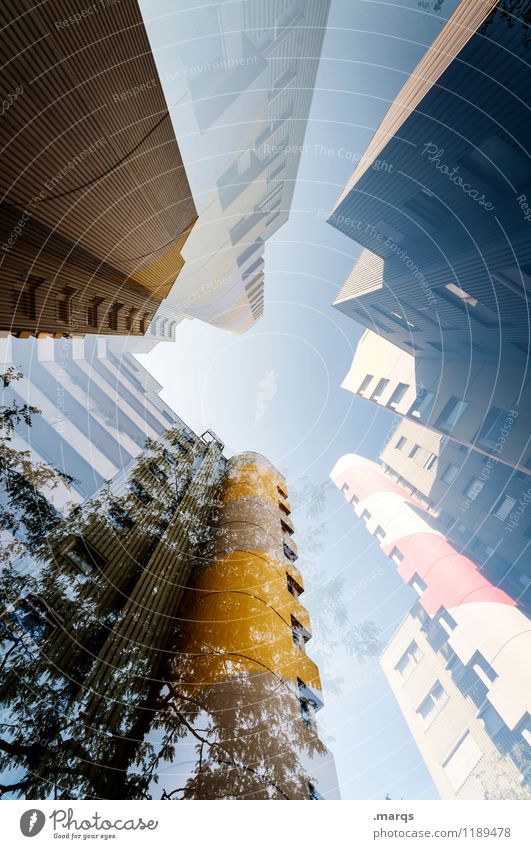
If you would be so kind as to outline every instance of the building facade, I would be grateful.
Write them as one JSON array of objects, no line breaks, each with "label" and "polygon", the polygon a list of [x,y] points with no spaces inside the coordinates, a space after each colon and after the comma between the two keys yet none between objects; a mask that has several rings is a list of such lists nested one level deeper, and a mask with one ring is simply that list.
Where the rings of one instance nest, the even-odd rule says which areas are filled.
[{"label": "building facade", "polygon": [[175,129],[200,217],[183,250],[185,265],[169,298],[176,310],[233,332],[243,332],[259,319],[264,310],[264,243],[288,220],[300,158],[304,148],[304,138],[330,5],[329,0],[277,0],[228,3],[199,1],[173,3],[173,20],[178,21],[179,41],[168,49],[167,6],[150,2],[143,3],[151,43],[164,46],[157,53],[158,71],[168,102],[175,104]]},{"label": "building facade", "polygon": [[[528,794],[531,762],[531,680],[528,661],[531,635],[528,617],[520,604],[496,583],[489,579],[474,561],[448,540],[447,536],[433,526],[426,505],[389,477],[377,463],[356,455],[344,455],[331,472],[332,481],[353,506],[356,516],[360,517],[402,579],[419,596],[415,609],[432,648],[444,658],[447,668],[461,680],[466,678],[466,694],[473,702],[500,755],[500,764],[507,758],[507,772],[512,773],[513,765],[518,771],[518,790]],[[409,664],[407,651],[403,663]]]},{"label": "building facade", "polygon": [[[322,704],[318,669],[306,654],[305,645],[310,636],[308,617],[297,598],[304,588],[298,571],[285,482],[267,460],[257,455],[238,455],[227,462],[220,439],[210,431],[199,437],[181,423],[147,446],[142,455],[72,514],[45,552],[32,553],[17,565],[25,589],[7,608],[2,620],[2,637],[10,653],[0,688],[1,712],[10,714],[9,739],[2,748],[3,785],[14,785],[13,794],[30,798],[103,798],[318,798],[338,793],[332,757],[319,738],[314,713]],[[179,765],[182,749],[186,754],[186,774]],[[16,661],[20,651],[25,657],[23,670]],[[43,684],[38,694],[33,687],[36,679]]]},{"label": "building facade", "polygon": [[381,666],[431,776],[442,799],[483,799],[526,798],[517,766],[503,754],[503,729],[497,726],[483,702],[483,695],[475,680],[470,680],[470,675],[453,660],[435,649],[423,624],[421,609],[417,606],[402,622],[382,653]]},{"label": "building facade", "polygon": [[[6,98],[0,131],[2,150],[2,214],[0,234],[0,331],[4,334],[66,336],[93,333],[145,335],[159,306],[169,292],[183,265],[182,250],[196,219],[196,210],[137,2],[102,4],[80,18],[65,3],[53,0],[21,15],[15,3],[3,5],[0,43],[6,58],[1,77]],[[127,57],[117,63],[115,56]]]},{"label": "building facade", "polygon": [[9,337],[0,341],[0,372],[12,366],[22,371],[23,377],[4,392],[5,399],[36,405],[42,413],[34,417],[31,428],[21,424],[17,428],[16,445],[23,450],[30,450],[33,457],[73,476],[74,480],[70,487],[61,487],[52,495],[58,509],[66,509],[95,494],[106,481],[110,480],[143,451],[146,438],[157,440],[170,427],[183,422],[159,396],[161,387],[132,354],[131,347],[147,350],[154,339],[149,335],[133,343],[127,338],[87,336],[79,339],[17,339]]},{"label": "building facade", "polygon": [[478,362],[473,358],[463,361],[444,358],[436,360],[412,356],[372,331],[367,329],[360,339],[349,371],[341,386],[359,397],[386,408],[398,417],[421,423],[432,431],[453,441],[465,449],[474,451],[486,461],[496,462],[529,477],[531,470],[531,441],[528,424],[531,413],[530,375],[526,369],[516,364]]},{"label": "building facade", "polygon": [[329,222],[364,248],[334,306],[415,357],[462,360],[465,355],[481,363],[525,364],[529,349],[528,293],[531,285],[529,237],[531,170],[526,144],[531,126],[529,92],[525,70],[529,52],[524,28],[508,25],[508,17],[494,0],[462,0],[389,109],[330,215]]},{"label": "building facade", "polygon": [[429,512],[431,525],[445,534],[451,543],[476,562],[483,574],[517,600],[529,614],[531,607],[531,568],[529,564],[529,546],[531,538],[531,511],[528,512],[531,495],[529,476],[521,474],[500,463],[481,456],[411,420],[404,419],[399,424],[380,454],[384,473],[423,503]]}]

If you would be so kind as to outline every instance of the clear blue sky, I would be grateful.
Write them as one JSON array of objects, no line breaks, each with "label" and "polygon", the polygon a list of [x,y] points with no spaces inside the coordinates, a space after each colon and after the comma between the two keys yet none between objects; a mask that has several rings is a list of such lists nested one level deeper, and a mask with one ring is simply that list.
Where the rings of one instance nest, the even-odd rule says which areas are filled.
[{"label": "clear blue sky", "polygon": [[[356,244],[325,223],[323,214],[329,211],[393,98],[457,4],[446,0],[437,13],[415,0],[400,3],[369,0],[332,0],[331,11],[290,219],[266,245],[265,316],[244,336],[233,336],[195,320],[180,324],[175,345],[162,344],[140,360],[164,386],[162,395],[197,432],[211,426],[226,442],[228,455],[246,449],[263,453],[284,473],[293,491],[301,490],[305,477],[317,485],[327,480],[334,463],[344,453],[357,452],[376,459],[394,423],[389,413],[357,399],[340,387],[363,329],[330,306],[360,250]],[[308,521],[294,511],[301,568],[307,577],[304,600],[314,622],[314,638],[309,648],[321,667],[327,704],[319,716],[336,759],[343,798],[424,798],[438,796],[377,663],[359,664],[340,646],[326,652],[327,600],[340,577],[350,625],[369,618],[383,628],[383,639],[389,638],[413,601],[412,591],[402,583],[337,490],[331,490],[317,524],[327,524],[321,552],[316,555],[309,543]],[[142,5],[156,60],[168,64],[168,44],[178,40],[178,15],[172,13],[186,5],[174,0],[143,0]],[[165,14],[163,27],[155,19]]]}]

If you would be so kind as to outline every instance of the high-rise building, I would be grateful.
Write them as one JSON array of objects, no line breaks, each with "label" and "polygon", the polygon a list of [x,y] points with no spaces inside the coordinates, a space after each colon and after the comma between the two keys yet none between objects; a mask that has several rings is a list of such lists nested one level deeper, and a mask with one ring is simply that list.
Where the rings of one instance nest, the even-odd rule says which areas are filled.
[{"label": "high-rise building", "polygon": [[450,542],[478,564],[485,575],[523,605],[528,613],[531,609],[531,568],[529,562],[529,549],[531,541],[531,482],[529,476],[516,472],[509,467],[469,450],[411,420],[403,419],[387,442],[380,455],[385,474],[423,503],[430,514],[429,523],[448,537]]},{"label": "high-rise building", "polygon": [[381,655],[381,666],[441,798],[446,799],[493,799],[528,798],[519,768],[506,753],[506,747],[515,743],[485,702],[484,691],[475,678],[450,654],[445,655],[430,641],[430,633],[423,623],[421,608],[417,606],[401,623]]},{"label": "high-rise building", "polygon": [[[17,772],[15,793],[28,797],[85,798],[305,798],[338,797],[333,759],[319,737],[314,713],[323,704],[318,670],[304,649],[311,635],[308,615],[300,601],[304,583],[295,563],[297,557],[285,480],[266,459],[253,453],[225,459],[220,439],[210,431],[198,437],[181,422],[147,447],[139,458],[74,512],[47,549],[23,559],[17,566],[25,587],[4,613],[2,635],[10,654],[0,690],[0,704],[10,717],[9,746],[2,747],[2,769]],[[16,658],[24,652],[23,669]]]},{"label": "high-rise building", "polygon": [[182,250],[196,219],[195,206],[137,2],[108,2],[75,11],[61,0],[51,0],[21,13],[16,3],[2,4],[0,38],[4,61],[0,75],[4,102],[0,127],[2,214],[0,226],[0,330],[3,334],[60,336],[93,333],[144,335],[158,307],[169,292],[183,265]]},{"label": "high-rise building", "polygon": [[530,94],[526,72],[529,53],[525,26],[514,24],[496,0],[462,0],[393,102],[332,211],[328,222],[365,248],[334,305],[415,357],[461,360],[471,354],[475,362],[525,363],[529,350],[529,323],[527,305],[531,283],[531,250],[529,241],[531,166],[527,152],[531,127]]},{"label": "high-rise building", "polygon": [[531,441],[528,424],[531,413],[530,375],[520,365],[503,363],[484,363],[473,358],[464,362],[443,357],[438,360],[412,356],[369,329],[360,339],[349,371],[341,386],[358,396],[387,409],[397,416],[421,423],[432,431],[478,453],[485,460],[502,464],[527,476],[531,475]]},{"label": "high-rise building", "polygon": [[[34,459],[41,460],[75,478],[69,487],[59,487],[53,495],[54,504],[61,509],[69,503],[75,504],[92,495],[117,474],[142,452],[146,438],[157,440],[171,426],[181,423],[180,417],[159,397],[161,387],[141,365],[130,350],[131,345],[126,338],[88,336],[78,339],[17,339],[9,337],[0,341],[0,372],[12,366],[21,370],[24,376],[4,391],[4,400],[36,405],[42,413],[34,418],[31,428],[21,423],[17,427],[16,445],[22,450],[30,450]],[[148,348],[153,337],[149,335],[133,344]]]},{"label": "high-rise building", "polygon": [[288,218],[298,170],[328,16],[330,0],[248,0],[231,3],[198,1],[173,3],[171,20],[178,26],[178,41],[168,34],[168,4],[144,3],[147,30],[152,44],[157,45],[157,66],[168,102],[174,107],[176,133],[199,215],[199,218],[182,252],[186,263],[168,300],[181,312],[234,332],[243,332],[262,315],[264,307],[264,244]]},{"label": "high-rise building", "polygon": [[[331,478],[375,538],[402,580],[419,596],[414,611],[433,650],[442,657],[455,682],[463,685],[464,695],[476,705],[479,717],[499,752],[500,760],[509,759],[519,772],[518,787],[528,794],[531,775],[531,673],[528,661],[531,644],[529,619],[517,601],[482,572],[474,561],[450,542],[444,534],[433,526],[426,505],[390,478],[378,464],[363,457],[351,454],[341,458],[332,470]],[[456,756],[450,768],[452,774],[462,775],[458,769],[477,747],[472,736],[459,750],[459,739],[454,741]],[[399,672],[418,661],[417,649],[407,644],[396,660]],[[453,759],[453,748],[445,754],[447,764]],[[422,694],[429,709],[430,691]],[[389,657],[402,645],[400,637]],[[505,772],[512,772],[509,764]]]}]

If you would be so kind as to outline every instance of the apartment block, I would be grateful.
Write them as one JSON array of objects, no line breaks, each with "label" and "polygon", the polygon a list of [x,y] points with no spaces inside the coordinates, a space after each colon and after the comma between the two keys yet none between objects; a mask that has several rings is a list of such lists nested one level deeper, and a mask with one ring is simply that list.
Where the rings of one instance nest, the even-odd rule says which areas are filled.
[{"label": "apartment block", "polygon": [[50,0],[21,14],[19,6],[11,1],[2,5],[0,43],[5,60],[0,79],[7,100],[0,129],[2,147],[0,249],[0,330],[4,335],[61,337],[89,333],[145,335],[161,302],[165,299],[183,266],[182,249],[196,219],[196,210],[137,2],[102,4],[83,15],[61,0]]},{"label": "apartment block", "polygon": [[59,509],[67,509],[94,494],[142,452],[147,437],[156,441],[170,427],[181,423],[181,419],[159,396],[161,387],[140,364],[130,349],[139,346],[145,351],[153,342],[153,336],[148,336],[131,344],[128,338],[90,336],[76,339],[17,339],[9,337],[0,341],[0,371],[12,366],[22,371],[23,377],[4,391],[5,402],[13,399],[20,404],[27,403],[38,407],[42,413],[33,417],[32,426],[28,427],[22,423],[17,427],[16,446],[23,450],[30,450],[33,457],[73,476],[74,480],[70,487],[59,487],[53,495],[54,502]]},{"label": "apartment block", "polygon": [[426,506],[432,526],[443,533],[457,549],[475,561],[484,575],[518,601],[529,615],[531,608],[531,569],[529,563],[529,548],[531,537],[531,486],[529,477],[440,435],[411,420],[402,419],[380,454],[385,474]]},{"label": "apartment block", "polygon": [[486,460],[495,461],[527,476],[531,474],[531,443],[528,424],[531,414],[530,377],[526,370],[517,364],[501,363],[485,363],[473,357],[464,361],[442,358],[437,360],[412,356],[369,329],[360,339],[349,371],[341,386],[359,397],[390,410],[395,415],[424,425],[436,434],[447,437],[464,448],[473,450]]},{"label": "apartment block", "polygon": [[529,232],[531,187],[531,166],[527,152],[531,121],[529,86],[527,80],[528,47],[522,26],[513,25],[497,0],[462,0],[393,102],[331,212],[329,223],[359,244],[364,249],[333,305],[414,357],[460,360],[472,356],[476,362],[524,364],[529,351],[529,325],[527,303],[531,285]]},{"label": "apartment block", "polygon": [[[245,453],[226,460],[219,437],[209,430],[199,437],[179,422],[70,515],[43,553],[21,558],[16,573],[25,577],[24,590],[4,612],[2,638],[10,652],[0,688],[0,706],[29,736],[38,735],[38,745],[2,751],[3,785],[16,770],[15,795],[31,798],[199,798],[304,799],[337,798],[338,790],[332,756],[319,737],[315,714],[322,705],[319,671],[305,650],[312,633],[307,613],[299,600],[305,586],[298,567],[286,482],[263,456]],[[22,669],[16,658],[24,652]],[[36,694],[36,679],[44,683]]]},{"label": "apartment block", "polygon": [[165,45],[157,51],[158,71],[168,102],[175,104],[175,128],[199,216],[198,220],[183,250],[185,265],[169,298],[176,310],[233,332],[243,332],[264,314],[264,243],[288,220],[316,78],[330,4],[329,0],[260,0],[232,3],[180,0],[171,7],[179,26],[179,43],[168,45],[166,4],[142,3],[151,44]]},{"label": "apartment block", "polygon": [[[484,725],[500,754],[500,762],[509,759],[518,772],[516,789],[528,798],[531,762],[531,681],[528,658],[531,649],[529,619],[520,603],[496,583],[465,553],[432,524],[432,514],[423,502],[389,477],[382,466],[361,456],[350,454],[339,459],[331,473],[331,479],[378,542],[389,563],[418,599],[414,609],[432,648],[444,658],[448,668],[464,681],[465,692],[479,711],[478,718],[485,717]],[[452,765],[450,771],[473,751],[481,755],[482,743],[473,744],[473,733]],[[405,644],[396,660],[400,669],[410,664],[408,652],[413,655],[412,665],[421,658],[414,645],[410,652]],[[460,734],[467,735],[464,727],[456,736],[443,759],[448,764],[460,746]],[[453,788],[456,793],[470,773],[463,775],[456,767]],[[430,693],[414,691],[415,710]],[[476,783],[469,791],[479,798]],[[438,687],[435,700],[441,695]],[[509,764],[509,773],[515,774]]]},{"label": "apartment block", "polygon": [[484,689],[450,650],[444,653],[432,643],[429,627],[424,626],[422,608],[418,604],[400,625],[381,655],[381,665],[390,687],[441,798],[453,800],[526,798],[518,767],[506,753],[510,737],[485,701]]}]

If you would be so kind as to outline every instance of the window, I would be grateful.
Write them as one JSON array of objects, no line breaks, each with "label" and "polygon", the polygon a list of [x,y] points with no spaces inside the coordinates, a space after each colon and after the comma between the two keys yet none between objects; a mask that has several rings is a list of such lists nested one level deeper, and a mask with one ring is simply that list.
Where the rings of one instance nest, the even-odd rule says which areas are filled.
[{"label": "window", "polygon": [[167,481],[168,477],[165,471],[159,466],[155,463],[150,463],[149,470],[153,476],[158,482],[162,484]]},{"label": "window", "polygon": [[405,437],[401,436],[396,443],[395,446],[396,449],[400,450],[403,448],[407,441]]},{"label": "window", "polygon": [[130,515],[118,504],[112,504],[109,510],[109,519],[110,523],[118,533],[123,534],[127,533],[134,525],[134,521]]},{"label": "window", "polygon": [[427,459],[424,464],[424,468],[427,470],[431,470],[435,464],[437,460],[437,455],[434,453],[430,453]]},{"label": "window", "polygon": [[476,500],[476,499],[482,490],[484,486],[484,481],[481,481],[478,477],[473,477],[469,482],[465,488],[464,491],[465,496],[471,500]]},{"label": "window", "polygon": [[508,517],[516,503],[515,499],[507,495],[503,495],[497,502],[494,508],[493,513],[496,517],[503,521]]},{"label": "window", "polygon": [[71,287],[66,286],[59,294],[57,302],[57,316],[60,321],[67,324],[71,323],[72,319],[72,300],[78,290]]},{"label": "window", "polygon": [[291,511],[287,504],[279,500],[278,505],[280,510],[287,516],[289,516]]},{"label": "window", "polygon": [[368,510],[364,509],[361,514],[361,520],[367,524],[371,517],[371,513]]},{"label": "window", "polygon": [[134,495],[145,505],[151,502],[153,498],[143,486],[136,480],[132,480],[129,488],[132,494]]},{"label": "window", "polygon": [[512,422],[511,411],[493,406],[489,411],[478,433],[477,438],[478,442],[490,448],[495,448],[500,438],[501,432],[506,426],[510,418]]},{"label": "window", "polygon": [[459,473],[459,468],[453,464],[449,463],[445,470],[445,471],[441,477],[442,481],[450,486],[454,482],[457,477]]},{"label": "window", "polygon": [[29,275],[25,278],[20,276],[17,280],[23,280],[22,289],[13,289],[12,296],[13,306],[15,310],[19,309],[22,314],[31,319],[36,320],[37,308],[36,294],[39,287],[45,282],[46,278]]},{"label": "window", "polygon": [[409,387],[408,384],[402,383],[398,383],[389,400],[387,404],[391,409],[395,409],[404,396],[406,392]]},{"label": "window", "polygon": [[308,690],[302,679],[297,679],[299,694],[300,711],[302,720],[307,727],[313,727],[315,706],[313,700],[308,695]]},{"label": "window", "polygon": [[401,677],[404,682],[408,680],[413,671],[423,657],[422,653],[415,641],[412,641],[396,665],[395,669]]},{"label": "window", "polygon": [[446,405],[438,421],[438,427],[450,430],[454,427],[464,414],[469,405],[469,401],[453,396]]},{"label": "window", "polygon": [[484,305],[476,298],[455,284],[447,284],[436,291],[443,297],[443,298],[453,304],[485,326],[490,327],[496,327],[499,323],[497,314],[492,310]]},{"label": "window", "polygon": [[437,614],[437,619],[439,623],[449,636],[451,635],[453,630],[458,626],[455,620],[444,607],[441,607]]},{"label": "window", "polygon": [[64,552],[66,559],[86,575],[90,575],[96,569],[100,570],[105,566],[106,560],[95,548],[86,541],[83,537],[79,536],[74,538],[67,547]]},{"label": "window", "polygon": [[375,528],[374,533],[374,537],[380,542],[382,542],[385,538],[386,534],[383,528],[379,525]]},{"label": "window", "polygon": [[301,650],[305,651],[305,644],[310,637],[309,633],[306,630],[298,620],[292,615],[291,620],[292,636],[294,644],[300,648]]},{"label": "window", "polygon": [[400,550],[396,546],[392,548],[389,556],[396,565],[400,565],[404,558],[404,556]]},{"label": "window", "polygon": [[279,485],[277,485],[277,491],[281,496],[282,498],[287,499],[288,495],[286,490]]},{"label": "window", "polygon": [[382,378],[378,382],[370,397],[370,398],[375,400],[381,397],[383,392],[389,383],[389,379]]},{"label": "window", "polygon": [[423,594],[427,587],[426,583],[416,572],[409,581],[409,585],[418,593],[419,597]]},{"label": "window", "polygon": [[434,398],[434,393],[423,389],[418,389],[415,400],[409,410],[408,415],[420,419],[428,412]]},{"label": "window", "polygon": [[476,741],[468,729],[464,733],[444,760],[442,764],[452,787],[455,791],[459,790],[481,758],[483,753]]},{"label": "window", "polygon": [[288,573],[286,573],[287,587],[289,593],[297,600],[303,592],[303,589],[292,576]]},{"label": "window", "polygon": [[92,327],[96,328],[99,327],[99,308],[104,301],[104,298],[100,297],[93,297],[89,302],[87,306],[87,324]]},{"label": "window", "polygon": [[425,724],[429,724],[435,717],[446,703],[449,697],[439,681],[437,680],[421,703],[415,712],[421,717]]},{"label": "window", "polygon": [[283,546],[283,550],[284,554],[291,562],[295,562],[298,558],[297,554],[285,540]]},{"label": "window", "polygon": [[360,385],[358,389],[358,393],[365,391],[373,379],[374,376],[371,374],[367,374]]},{"label": "window", "polygon": [[109,329],[116,331],[118,330],[119,312],[123,308],[124,304],[115,302],[112,305],[108,313],[108,325]]},{"label": "window", "polygon": [[419,450],[420,452],[421,446],[418,444],[414,444],[413,448],[410,450],[409,454],[409,458],[415,458],[418,454]]},{"label": "window", "polygon": [[292,525],[283,519],[280,520],[281,528],[282,532],[287,533],[285,534],[291,535],[294,533],[294,529]]},{"label": "window", "polygon": [[475,671],[478,676],[488,688],[492,685],[498,676],[496,672],[492,666],[480,652],[476,652],[471,661],[473,670]]},{"label": "window", "polygon": [[313,783],[309,782],[308,785],[309,795],[311,800],[324,800],[324,798],[319,792],[316,787]]}]

